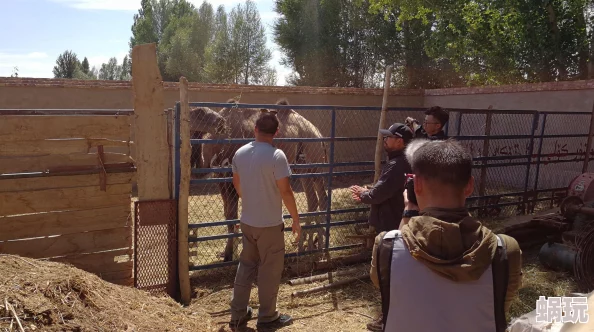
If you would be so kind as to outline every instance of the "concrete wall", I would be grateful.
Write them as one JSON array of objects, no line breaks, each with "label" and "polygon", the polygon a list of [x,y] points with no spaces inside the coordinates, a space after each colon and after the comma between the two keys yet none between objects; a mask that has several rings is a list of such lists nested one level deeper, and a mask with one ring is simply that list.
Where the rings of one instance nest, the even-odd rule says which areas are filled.
[{"label": "concrete wall", "polygon": [[498,110],[525,110],[548,111],[578,111],[591,112],[594,104],[594,80],[586,81],[562,82],[485,87],[441,89],[424,90],[424,106],[428,107],[436,105],[452,108],[480,108],[485,109],[490,106]]},{"label": "concrete wall", "polygon": [[[592,112],[594,101],[594,80],[585,81],[563,82],[486,87],[424,90],[424,107],[437,105],[447,108],[475,108],[485,109],[491,106],[498,114],[494,116],[491,135],[521,135],[530,134],[532,117],[527,115],[500,114],[506,110],[523,110],[569,112]],[[568,186],[572,179],[581,173],[583,162],[580,157],[575,162],[563,163],[553,163],[557,160],[574,160],[576,156],[562,156],[563,153],[580,153],[585,151],[587,138],[550,138],[543,141],[541,154],[551,155],[541,159],[546,163],[539,168],[538,189],[562,187]],[[575,134],[585,134],[589,133],[590,115],[548,115],[544,135]],[[500,168],[489,168],[487,172],[487,188],[512,188],[518,191],[523,190],[526,173],[526,165]],[[501,148],[507,148],[514,155],[526,154],[525,147],[530,140],[523,139],[519,140],[492,140],[489,156],[501,155]],[[484,135],[485,115],[463,117],[461,135]],[[529,188],[535,184],[536,166],[532,166],[530,172]],[[463,142],[475,149],[483,145],[482,141]],[[534,154],[538,153],[539,140],[535,140]],[[539,122],[535,134],[541,133],[542,122]],[[590,163],[590,171],[594,171],[593,163]],[[515,149],[514,145],[519,145],[521,150]],[[455,123],[454,118],[449,124]]]},{"label": "concrete wall", "polygon": [[[59,108],[63,109],[76,108],[127,109],[133,109],[133,95],[131,82],[123,81],[116,81],[112,82],[102,81],[57,80],[49,79],[22,79],[0,78],[0,108],[8,109],[37,108]],[[287,97],[292,104],[299,105],[336,105],[359,106],[381,106],[383,89],[325,88],[297,87],[278,87],[223,85],[209,85],[189,83],[190,102],[225,102],[231,98],[235,98],[244,103],[261,103],[274,104],[280,97]],[[389,98],[389,106],[423,107],[423,102],[422,90],[401,90],[393,89]],[[165,82],[165,107],[172,107],[179,98],[179,89],[177,83]]]}]

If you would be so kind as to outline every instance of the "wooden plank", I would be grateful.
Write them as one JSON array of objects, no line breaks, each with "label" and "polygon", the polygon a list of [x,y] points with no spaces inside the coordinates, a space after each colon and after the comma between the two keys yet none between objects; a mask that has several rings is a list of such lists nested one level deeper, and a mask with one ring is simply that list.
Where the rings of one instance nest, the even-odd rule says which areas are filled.
[{"label": "wooden plank", "polygon": [[92,273],[109,272],[131,270],[133,269],[132,253],[132,249],[121,249],[110,251],[86,254],[72,255],[48,259],[52,261],[69,264],[75,267]]},{"label": "wooden plank", "polygon": [[185,77],[181,77],[180,82],[180,102],[181,106],[180,119],[180,135],[181,141],[180,162],[181,166],[180,173],[181,178],[180,183],[178,203],[178,223],[177,227],[178,231],[178,271],[181,295],[182,303],[188,305],[190,301],[191,293],[188,269],[189,271],[189,262],[188,253],[189,249],[188,242],[188,207],[190,181],[191,171],[190,166],[191,151],[189,122],[190,122],[188,91],[188,83]]},{"label": "wooden plank", "polygon": [[[37,172],[45,171],[49,168],[68,166],[76,166],[97,165],[97,159],[98,157],[96,153],[81,153],[79,154],[57,154],[28,157],[0,157],[0,174],[16,173]],[[110,153],[104,153],[106,164],[133,162],[132,158],[128,154]]]},{"label": "wooden plank", "polygon": [[99,186],[72,188],[52,189],[20,192],[10,192],[0,193],[0,216],[56,211],[90,209],[127,204],[130,202],[131,189],[131,184],[115,184],[107,186],[107,191],[104,192],[100,190]]},{"label": "wooden plank", "polygon": [[109,282],[118,285],[132,287],[134,286],[134,279],[132,278],[124,278],[126,279],[112,280],[107,281]]},{"label": "wooden plank", "polygon": [[63,235],[59,236],[15,241],[0,242],[0,252],[10,254],[33,258],[46,258],[87,253],[117,249],[127,248],[131,247],[132,231],[131,227],[120,228],[90,232]]},{"label": "wooden plank", "polygon": [[[9,142],[0,142],[0,157],[13,157],[17,156],[24,157],[58,154],[88,153],[92,151],[91,149],[100,145],[104,145],[105,147],[114,146],[128,146],[133,144],[133,142],[102,139],[69,139],[67,140],[45,140],[31,141]],[[106,151],[110,152],[107,148]]]},{"label": "wooden plank", "polygon": [[[89,174],[87,175],[61,175],[25,178],[5,179],[0,179],[0,192],[7,192],[30,191],[52,189],[86,187],[98,186],[100,183],[100,174]],[[131,184],[135,176],[135,172],[121,173],[106,173],[106,184],[110,185],[117,184]]]},{"label": "wooden plank", "polygon": [[22,239],[36,237],[69,234],[123,227],[132,225],[130,204],[122,200],[123,205],[97,209],[74,211],[53,212],[23,215],[4,217],[0,217],[0,241]]},{"label": "wooden plank", "polygon": [[136,143],[135,154],[138,177],[138,200],[154,200],[171,198],[171,193],[168,182],[170,156],[167,135],[167,118],[164,111],[163,81],[157,64],[156,43],[137,45],[132,50],[132,68],[135,116],[133,129]]},{"label": "wooden plank", "polygon": [[95,115],[93,116],[58,115],[54,116],[3,116],[0,122],[0,142],[41,140],[48,139],[73,138],[101,138],[128,141],[130,138],[130,116],[103,116]]}]

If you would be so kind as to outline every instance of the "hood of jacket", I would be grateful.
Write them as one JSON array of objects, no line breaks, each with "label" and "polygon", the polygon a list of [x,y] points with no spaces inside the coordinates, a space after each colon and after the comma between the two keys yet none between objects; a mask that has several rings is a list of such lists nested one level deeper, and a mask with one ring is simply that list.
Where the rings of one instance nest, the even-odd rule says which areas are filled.
[{"label": "hood of jacket", "polygon": [[413,257],[438,274],[453,281],[473,281],[478,280],[491,264],[497,248],[497,239],[494,233],[471,216],[466,208],[454,209],[428,208],[421,212],[420,216],[411,218],[407,224],[403,226],[401,232],[404,240]]}]

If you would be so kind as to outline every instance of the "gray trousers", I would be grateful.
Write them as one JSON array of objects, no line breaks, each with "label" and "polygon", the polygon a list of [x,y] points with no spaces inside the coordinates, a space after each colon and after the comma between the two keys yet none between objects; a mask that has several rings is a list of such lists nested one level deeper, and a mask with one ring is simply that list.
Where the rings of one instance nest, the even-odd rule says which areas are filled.
[{"label": "gray trousers", "polygon": [[260,228],[251,226],[241,223],[241,230],[243,234],[242,243],[243,249],[240,255],[231,304],[231,321],[236,321],[246,316],[252,285],[257,275],[257,280],[259,303],[258,322],[265,323],[276,320],[279,316],[277,309],[277,296],[284,264],[285,245],[284,238],[284,224],[276,226]]}]

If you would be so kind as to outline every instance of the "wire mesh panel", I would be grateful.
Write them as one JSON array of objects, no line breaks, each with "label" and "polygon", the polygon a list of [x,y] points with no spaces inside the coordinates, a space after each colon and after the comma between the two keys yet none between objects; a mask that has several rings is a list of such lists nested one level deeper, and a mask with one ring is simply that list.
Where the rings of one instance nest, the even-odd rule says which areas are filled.
[{"label": "wire mesh panel", "polygon": [[[334,250],[369,248],[369,232],[367,222],[369,215],[369,205],[355,202],[348,187],[353,185],[372,186],[374,171],[374,158],[381,107],[258,105],[232,103],[190,103],[190,121],[192,152],[192,178],[190,182],[189,215],[190,270],[200,270],[235,264],[241,251],[241,235],[239,225],[241,213],[241,201],[232,183],[231,161],[238,148],[254,140],[254,129],[256,120],[263,110],[275,110],[280,123],[279,132],[273,144],[285,152],[293,173],[291,180],[302,225],[302,240],[297,244],[291,234],[291,218],[283,204],[287,257],[318,254]],[[569,174],[560,180],[543,180],[546,153],[556,146],[546,142],[557,134],[546,135],[547,122],[544,114],[534,111],[502,111],[449,109],[449,120],[445,128],[449,137],[457,138],[468,149],[474,160],[475,191],[466,204],[473,213],[482,218],[492,218],[530,212],[536,208],[535,203],[554,204],[560,196],[556,181],[562,182],[574,172],[570,167],[562,169]],[[426,108],[389,108],[386,117],[386,128],[395,122],[404,123],[409,116],[423,123]],[[577,142],[584,143],[587,135],[573,135]],[[387,157],[384,151],[382,161]]]},{"label": "wire mesh panel", "polygon": [[155,200],[153,201],[138,201],[134,202],[135,220],[135,257],[134,261],[135,281],[135,287],[154,293],[165,293],[173,297],[177,297],[177,200]]}]

